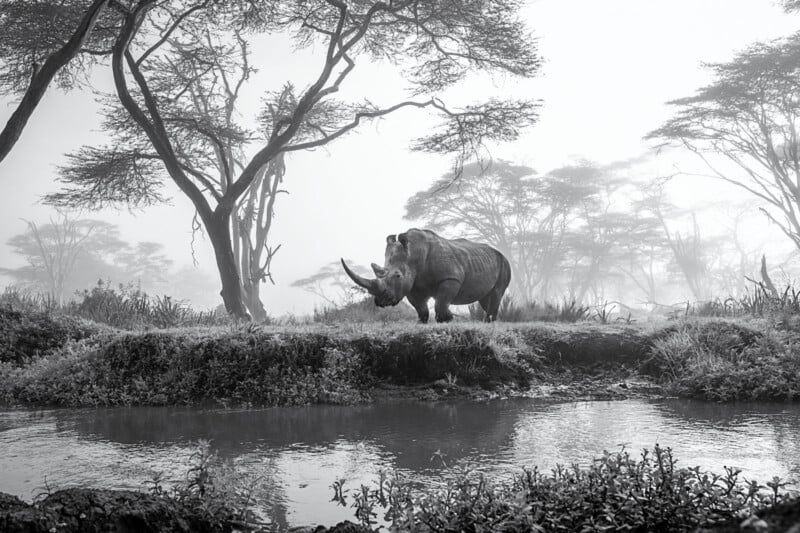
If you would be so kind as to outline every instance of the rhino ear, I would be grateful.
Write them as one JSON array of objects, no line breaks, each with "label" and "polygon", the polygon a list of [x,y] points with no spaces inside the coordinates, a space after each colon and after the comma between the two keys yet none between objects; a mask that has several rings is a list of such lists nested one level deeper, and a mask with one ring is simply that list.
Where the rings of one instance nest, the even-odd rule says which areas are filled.
[{"label": "rhino ear", "polygon": [[399,242],[406,248],[408,247],[408,238],[407,233],[402,233],[397,236]]},{"label": "rhino ear", "polygon": [[387,236],[386,239],[387,244],[391,244],[395,242],[396,242],[396,236],[392,234]]},{"label": "rhino ear", "polygon": [[376,277],[381,278],[386,276],[388,272],[388,269],[386,269],[374,263],[371,263],[371,266],[376,276]]}]

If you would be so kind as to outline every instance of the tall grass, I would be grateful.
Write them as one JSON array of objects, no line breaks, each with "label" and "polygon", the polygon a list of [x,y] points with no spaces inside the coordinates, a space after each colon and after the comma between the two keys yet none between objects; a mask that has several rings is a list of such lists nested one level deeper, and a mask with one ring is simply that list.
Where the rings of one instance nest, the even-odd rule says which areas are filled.
[{"label": "tall grass", "polygon": [[[590,319],[592,308],[576,301],[565,298],[560,302],[555,303],[547,302],[541,304],[535,301],[520,303],[512,297],[507,295],[502,299],[498,313],[497,320],[504,322],[510,322],[514,323],[539,321],[546,322],[556,322],[573,323]],[[485,319],[485,313],[478,303],[473,303],[468,306],[469,315],[471,319],[481,321]]]}]

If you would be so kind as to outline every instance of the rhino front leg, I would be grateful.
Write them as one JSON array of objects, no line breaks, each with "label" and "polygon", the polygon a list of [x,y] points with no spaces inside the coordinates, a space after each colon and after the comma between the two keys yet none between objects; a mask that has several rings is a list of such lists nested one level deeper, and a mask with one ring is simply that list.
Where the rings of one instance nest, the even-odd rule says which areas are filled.
[{"label": "rhino front leg", "polygon": [[429,314],[428,303],[430,297],[409,294],[407,298],[416,311],[417,311],[420,322],[424,324],[428,322],[429,318]]},{"label": "rhino front leg", "polygon": [[437,322],[448,322],[453,319],[453,315],[449,310],[449,306],[458,293],[461,287],[461,283],[454,280],[448,280],[441,283],[438,288],[435,298],[435,314]]}]

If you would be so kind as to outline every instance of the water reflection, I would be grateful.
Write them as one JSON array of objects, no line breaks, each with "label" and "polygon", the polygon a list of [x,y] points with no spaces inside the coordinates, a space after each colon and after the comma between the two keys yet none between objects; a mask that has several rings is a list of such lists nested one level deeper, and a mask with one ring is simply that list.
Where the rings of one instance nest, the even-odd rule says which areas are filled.
[{"label": "water reflection", "polygon": [[256,479],[261,510],[279,531],[289,524],[330,523],[352,517],[352,510],[330,504],[332,482],[343,477],[350,488],[376,480],[379,470],[396,470],[423,480],[437,480],[454,468],[475,468],[496,474],[517,471],[522,465],[550,469],[557,463],[587,463],[605,449],[616,450],[623,444],[635,452],[657,443],[672,447],[683,466],[697,465],[718,471],[725,465],[740,467],[748,477],[765,481],[776,474],[800,482],[800,406],[765,404],[723,405],[692,401],[639,401],[551,403],[522,399],[486,402],[381,404],[352,407],[323,406],[242,411],[150,408],[0,412],[0,490],[28,498],[46,481],[55,485],[75,484],[136,489],[160,471],[172,480],[186,471],[194,440],[209,439],[222,458],[230,460],[240,475]]}]

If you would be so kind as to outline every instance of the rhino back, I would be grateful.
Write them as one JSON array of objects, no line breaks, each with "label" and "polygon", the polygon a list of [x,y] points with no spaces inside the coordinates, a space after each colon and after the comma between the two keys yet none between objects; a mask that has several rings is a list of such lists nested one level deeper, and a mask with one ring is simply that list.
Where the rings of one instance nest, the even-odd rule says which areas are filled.
[{"label": "rhino back", "polygon": [[417,270],[418,288],[428,288],[433,291],[438,284],[447,279],[457,280],[462,283],[461,291],[453,303],[459,305],[473,302],[482,298],[493,288],[499,276],[502,257],[498,251],[488,245],[474,242],[464,239],[448,240],[428,230],[409,230],[409,241],[415,245],[412,255]]}]

